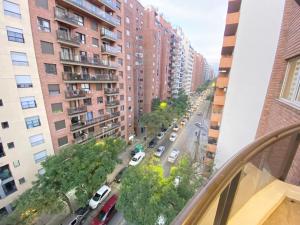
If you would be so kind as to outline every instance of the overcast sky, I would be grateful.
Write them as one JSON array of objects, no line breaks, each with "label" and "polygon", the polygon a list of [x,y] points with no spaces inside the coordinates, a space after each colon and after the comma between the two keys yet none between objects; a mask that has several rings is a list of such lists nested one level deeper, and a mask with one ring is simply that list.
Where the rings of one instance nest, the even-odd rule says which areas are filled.
[{"label": "overcast sky", "polygon": [[180,26],[189,38],[193,47],[207,59],[209,63],[215,67],[219,62],[220,55],[223,37],[227,7],[227,0],[138,0],[145,6],[153,5],[158,8],[159,12],[163,13],[164,17],[175,26]]}]

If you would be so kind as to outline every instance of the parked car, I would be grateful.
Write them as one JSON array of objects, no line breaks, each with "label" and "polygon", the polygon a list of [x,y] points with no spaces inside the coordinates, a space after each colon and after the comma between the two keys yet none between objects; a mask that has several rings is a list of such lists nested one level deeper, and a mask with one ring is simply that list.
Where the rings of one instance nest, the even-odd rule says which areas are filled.
[{"label": "parked car", "polygon": [[169,140],[173,142],[176,140],[177,136],[177,134],[173,132],[174,133],[171,133]]},{"label": "parked car", "polygon": [[106,185],[103,185],[95,194],[90,200],[89,202],[89,206],[93,209],[97,208],[97,206],[105,200],[111,191],[111,188]]},{"label": "parked car", "polygon": [[186,122],[186,120],[182,120],[181,123],[182,126],[185,126]]},{"label": "parked car", "polygon": [[[161,128],[161,132],[166,133],[166,130],[167,132],[168,128],[163,128],[165,127]],[[171,126],[171,125],[170,124],[170,126]]]},{"label": "parked car", "polygon": [[117,211],[115,207],[117,202],[118,197],[116,195],[112,195],[109,200],[105,203],[101,210],[93,219],[91,224],[94,225],[107,225]]},{"label": "parked car", "polygon": [[149,148],[154,148],[157,143],[157,139],[155,138],[154,138],[149,142],[149,146],[148,144]]},{"label": "parked car", "polygon": [[176,123],[173,128],[174,129],[172,130],[177,132],[179,129],[179,127]]},{"label": "parked car", "polygon": [[154,154],[155,156],[160,157],[161,157],[165,150],[165,146],[159,146],[155,153]]},{"label": "parked car", "polygon": [[160,132],[157,136],[158,139],[162,139],[164,136],[164,132]]},{"label": "parked car", "polygon": [[139,164],[143,159],[145,157],[145,153],[144,152],[140,152],[136,154],[135,154],[129,163],[130,166],[135,166]]},{"label": "parked car", "polygon": [[168,162],[172,163],[176,163],[175,162],[177,159],[179,155],[180,151],[176,149],[174,149],[170,154],[168,158]]},{"label": "parked car", "polygon": [[134,149],[134,150],[131,151],[131,156],[133,157],[136,153],[140,152],[144,152],[144,146],[141,144],[137,144]]},{"label": "parked car", "polygon": [[65,219],[61,224],[62,225],[78,225],[83,224],[89,211],[89,207],[88,205],[84,207],[82,207],[78,209],[73,213],[66,218]]},{"label": "parked car", "polygon": [[116,183],[120,183],[123,175],[125,171],[126,171],[128,167],[123,167],[125,168],[122,168],[116,176],[114,180]]}]

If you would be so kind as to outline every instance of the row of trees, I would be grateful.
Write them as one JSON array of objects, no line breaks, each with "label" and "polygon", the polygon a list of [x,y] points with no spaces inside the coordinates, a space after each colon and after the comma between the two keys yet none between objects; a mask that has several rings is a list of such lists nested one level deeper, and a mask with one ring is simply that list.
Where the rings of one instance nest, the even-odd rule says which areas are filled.
[{"label": "row of trees", "polygon": [[97,142],[94,140],[86,144],[72,146],[60,151],[60,153],[50,157],[41,164],[45,170],[44,175],[39,175],[37,181],[34,182],[32,188],[23,193],[14,204],[15,210],[1,221],[0,224],[14,225],[19,224],[32,224],[35,219],[42,214],[47,213],[56,213],[68,206],[70,211],[73,212],[73,209],[67,193],[71,191],[75,193],[76,199],[79,205],[85,205],[96,189],[107,180],[107,175],[111,173],[119,161],[118,156],[121,151],[123,151],[126,145],[122,139],[115,139],[109,138]]},{"label": "row of trees", "polygon": [[147,136],[152,136],[159,132],[161,128],[167,127],[172,123],[173,119],[177,117],[181,117],[186,111],[189,107],[189,104],[188,97],[183,91],[179,93],[177,98],[173,98],[168,101],[169,102],[163,101],[158,100],[160,99],[154,99],[152,103],[152,112],[144,114],[141,118],[141,125],[147,128]]},{"label": "row of trees", "polygon": [[165,224],[170,224],[177,214],[179,213],[201,184],[201,178],[195,175],[190,159],[188,157],[184,157],[179,161],[178,166],[171,168],[170,176],[166,177],[163,176],[163,168],[155,159],[151,159],[145,163],[135,168],[131,168],[127,170],[123,179],[119,198],[117,205],[118,210],[122,212],[126,221],[130,224],[138,225],[145,224],[156,224],[159,216],[165,217]]}]

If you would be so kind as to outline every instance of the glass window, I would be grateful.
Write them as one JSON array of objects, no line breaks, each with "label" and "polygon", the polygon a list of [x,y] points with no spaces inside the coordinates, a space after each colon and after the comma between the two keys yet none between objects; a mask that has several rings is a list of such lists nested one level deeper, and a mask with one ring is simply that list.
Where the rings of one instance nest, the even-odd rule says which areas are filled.
[{"label": "glass window", "polygon": [[92,30],[97,31],[98,31],[98,25],[97,21],[93,20],[91,22],[91,26]]},{"label": "glass window", "polygon": [[27,129],[29,129],[40,126],[41,125],[40,121],[39,116],[32,116],[34,117],[29,117],[25,118],[25,121]]},{"label": "glass window", "polygon": [[129,25],[130,21],[129,17],[126,17],[125,22],[126,20],[126,24],[127,22]]},{"label": "glass window", "polygon": [[48,84],[48,89],[50,97],[51,96],[56,96],[60,94],[60,89],[59,84]]},{"label": "glass window", "polygon": [[40,8],[48,9],[48,0],[35,0],[37,8],[38,7],[42,7]]},{"label": "glass window", "polygon": [[48,151],[45,150],[41,151],[37,153],[34,154],[34,157],[35,163],[39,163],[45,160],[46,160],[46,159],[48,155],[47,156],[47,152]]},{"label": "glass window", "polygon": [[6,27],[7,33],[8,41],[11,41],[15,42],[24,43],[24,41],[23,30],[21,29],[10,27]]},{"label": "glass window", "polygon": [[8,150],[9,149],[15,148],[14,142],[11,142],[7,143]]},{"label": "glass window", "polygon": [[47,74],[56,75],[57,73],[56,64],[52,64],[47,63],[43,64],[45,65],[45,71]]},{"label": "glass window", "polygon": [[121,3],[118,1],[116,1],[116,9],[117,7],[120,11],[121,7]]},{"label": "glass window", "polygon": [[97,97],[97,102],[98,104],[102,104],[103,102],[103,97]]},{"label": "glass window", "polygon": [[6,120],[5,122],[1,122],[1,125],[3,129],[5,129],[9,128],[9,124]]},{"label": "glass window", "polygon": [[65,137],[59,138],[58,141],[58,146],[60,147],[65,145],[68,144],[68,138],[66,135]]},{"label": "glass window", "polygon": [[90,90],[90,84],[82,83],[81,85],[81,89],[87,92],[91,91]]},{"label": "glass window", "polygon": [[79,25],[83,26],[84,24],[84,18],[81,16],[77,14],[74,14],[75,19],[74,17],[74,19],[78,22]]},{"label": "glass window", "polygon": [[95,38],[92,38],[92,44],[95,46],[99,47],[99,39]]},{"label": "glass window", "polygon": [[15,76],[17,87],[18,88],[29,88],[33,87],[31,79],[32,78],[28,75],[17,75]]},{"label": "glass window", "polygon": [[54,123],[56,131],[66,128],[65,121],[66,120],[60,120],[62,121],[57,121]]},{"label": "glass window", "polygon": [[3,101],[4,100],[0,99],[0,106],[3,106]]},{"label": "glass window", "polygon": [[21,97],[20,100],[22,109],[36,108],[37,105],[36,104],[35,97],[31,96],[29,97]]},{"label": "glass window", "polygon": [[42,53],[45,54],[54,54],[54,50],[53,43],[42,41],[41,40],[41,45]]},{"label": "glass window", "polygon": [[26,66],[30,65],[28,63],[27,54],[22,52],[10,52],[11,56],[12,63],[13,65],[22,66]]},{"label": "glass window", "polygon": [[31,136],[29,138],[30,143],[32,147],[37,146],[44,143],[45,141],[43,135],[44,134],[39,134]]},{"label": "glass window", "polygon": [[16,168],[20,166],[20,161],[18,160],[14,160],[16,161],[13,161],[14,168]]},{"label": "glass window", "polygon": [[117,31],[117,38],[121,40],[122,38],[122,32],[121,31]]},{"label": "glass window", "polygon": [[76,35],[79,39],[81,44],[85,44],[86,42],[86,36],[84,34],[77,32],[76,31]]},{"label": "glass window", "polygon": [[25,178],[23,177],[19,179],[19,184],[21,184],[25,183]]},{"label": "glass window", "polygon": [[63,108],[62,103],[53,103],[52,105],[51,103],[51,108],[53,113],[58,113],[63,112]]},{"label": "glass window", "polygon": [[20,8],[19,4],[14,3],[9,1],[4,0],[3,2],[4,14],[7,15],[16,17],[20,18],[21,17]]},{"label": "glass window", "polygon": [[38,29],[45,32],[51,32],[51,30],[50,21],[46,19],[40,17],[36,18],[38,19]]}]

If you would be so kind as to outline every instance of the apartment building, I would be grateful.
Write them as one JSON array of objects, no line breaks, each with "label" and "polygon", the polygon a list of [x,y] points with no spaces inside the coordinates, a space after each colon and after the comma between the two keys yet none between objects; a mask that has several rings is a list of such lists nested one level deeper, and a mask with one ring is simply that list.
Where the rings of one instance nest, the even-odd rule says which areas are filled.
[{"label": "apartment building", "polygon": [[0,215],[11,212],[12,209],[10,204],[23,192],[30,187],[38,174],[43,174],[44,171],[40,164],[43,161],[50,155],[54,154],[47,119],[38,71],[34,49],[30,19],[28,1],[7,0],[2,0],[0,6],[0,38],[1,42],[0,55],[0,64],[1,68],[0,81],[0,121],[1,125],[0,130]]},{"label": "apartment building", "polygon": [[259,119],[261,114],[274,61],[279,36],[284,4],[284,0],[274,2],[269,0],[260,1],[260,7],[250,1],[240,1],[237,0],[228,2],[228,11],[222,49],[222,55],[219,67],[219,75],[217,79],[210,126],[209,133],[209,142],[207,150],[207,154],[208,158],[213,158],[216,151],[217,151],[215,163],[218,168],[239,150],[254,140],[259,123]]},{"label": "apartment building", "polygon": [[195,92],[200,85],[204,83],[205,79],[204,57],[199,53],[196,52],[194,56],[193,71],[191,85],[191,92]]},{"label": "apartment building", "polygon": [[128,118],[128,123],[129,129],[131,134],[139,134],[139,119],[142,114],[144,110],[144,43],[144,8],[139,1],[135,0],[124,1],[124,33],[125,31],[124,39],[125,48],[124,46],[125,55],[125,64],[127,84],[127,89],[126,87],[127,94]]},{"label": "apartment building", "polygon": [[125,89],[127,85],[126,73],[124,73],[124,58],[123,5],[119,1],[61,0],[53,1],[43,0],[29,1],[31,22],[34,42],[34,47],[37,57],[38,70],[40,77],[53,144],[55,151],[66,145],[74,143],[82,143],[94,137],[99,138],[110,136],[123,136],[127,141],[129,137],[127,108],[127,93]]}]

